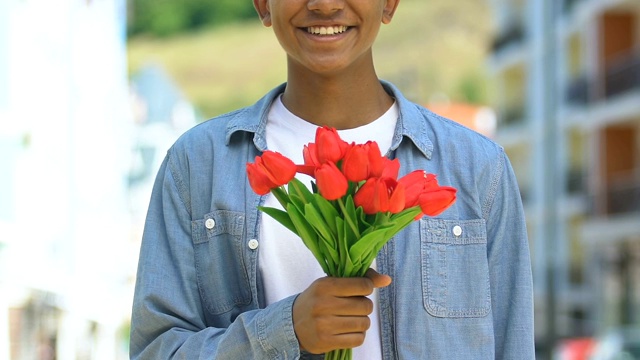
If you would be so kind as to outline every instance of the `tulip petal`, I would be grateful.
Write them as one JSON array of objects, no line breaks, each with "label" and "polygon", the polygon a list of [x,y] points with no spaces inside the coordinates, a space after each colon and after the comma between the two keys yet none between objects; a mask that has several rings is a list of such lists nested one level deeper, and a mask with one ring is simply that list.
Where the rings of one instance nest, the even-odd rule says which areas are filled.
[{"label": "tulip petal", "polygon": [[331,128],[324,126],[326,127],[319,127],[316,132],[316,136],[315,141],[317,158],[320,163],[331,162],[336,163],[342,159],[349,145],[340,138],[335,128]]},{"label": "tulip petal", "polygon": [[389,212],[395,214],[401,212],[405,207],[405,190],[403,184],[397,183],[391,194],[389,202]]},{"label": "tulip petal", "polygon": [[316,169],[315,174],[318,189],[321,195],[328,200],[335,200],[340,198],[346,194],[348,187],[348,181],[342,173],[333,162],[326,162]]},{"label": "tulip petal", "polygon": [[452,187],[443,186],[436,189],[428,190],[421,194],[419,200],[421,209],[424,214],[430,216],[435,216],[443,212],[455,202],[456,198],[456,189]]},{"label": "tulip petal", "polygon": [[[249,183],[252,189],[259,195],[264,195],[268,193],[273,188],[278,186],[271,181],[267,175],[264,172],[260,166],[255,163],[247,163],[246,167]],[[258,158],[255,160],[258,161]]]},{"label": "tulip petal", "polygon": [[391,178],[393,179],[397,179],[400,167],[400,163],[398,159],[395,159],[391,160],[385,157],[384,159],[383,157],[383,171],[382,169],[381,177]]},{"label": "tulip petal", "polygon": [[344,158],[342,165],[342,170],[344,174],[349,181],[357,182],[365,180],[369,177],[369,158],[365,149],[359,145],[355,145],[348,150]]},{"label": "tulip petal", "polygon": [[261,162],[258,164],[261,165],[272,182],[279,186],[286,184],[294,177],[297,169],[295,164],[288,158],[279,153],[271,151],[265,151],[261,157]]}]

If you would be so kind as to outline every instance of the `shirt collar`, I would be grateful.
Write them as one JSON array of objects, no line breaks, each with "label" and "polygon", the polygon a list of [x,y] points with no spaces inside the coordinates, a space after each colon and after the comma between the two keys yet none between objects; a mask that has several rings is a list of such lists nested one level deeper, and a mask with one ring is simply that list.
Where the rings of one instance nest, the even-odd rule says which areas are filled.
[{"label": "shirt collar", "polygon": [[[397,150],[405,136],[430,160],[433,152],[433,143],[429,137],[429,128],[427,123],[434,114],[405,98],[399,90],[392,83],[381,81],[382,85],[389,94],[395,98],[399,108],[399,116],[391,146],[391,150]],[[266,130],[267,116],[272,103],[285,89],[286,83],[275,88],[268,93],[255,104],[232,113],[226,129],[226,142],[228,146],[233,134],[238,131],[254,133],[253,141],[258,150],[263,151],[267,149],[265,128]]]}]

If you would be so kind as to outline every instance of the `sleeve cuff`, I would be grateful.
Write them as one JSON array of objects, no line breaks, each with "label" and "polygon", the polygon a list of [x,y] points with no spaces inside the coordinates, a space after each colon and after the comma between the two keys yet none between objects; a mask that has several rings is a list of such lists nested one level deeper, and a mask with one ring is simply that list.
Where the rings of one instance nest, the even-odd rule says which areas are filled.
[{"label": "sleeve cuff", "polygon": [[264,351],[268,353],[272,359],[298,359],[300,356],[300,346],[293,327],[292,310],[294,301],[298,295],[296,294],[282,300],[276,303],[272,304],[262,311],[257,320],[257,330],[258,340]]}]

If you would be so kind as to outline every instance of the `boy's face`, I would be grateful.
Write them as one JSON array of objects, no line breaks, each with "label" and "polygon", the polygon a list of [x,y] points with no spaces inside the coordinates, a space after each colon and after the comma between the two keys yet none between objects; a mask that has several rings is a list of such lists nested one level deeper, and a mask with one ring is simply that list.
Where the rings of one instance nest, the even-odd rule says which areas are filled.
[{"label": "boy's face", "polygon": [[371,49],[379,30],[381,23],[389,23],[400,0],[254,0],[254,4],[265,26],[272,26],[278,40],[288,56],[289,66],[299,66],[317,73],[335,73],[369,60]]}]

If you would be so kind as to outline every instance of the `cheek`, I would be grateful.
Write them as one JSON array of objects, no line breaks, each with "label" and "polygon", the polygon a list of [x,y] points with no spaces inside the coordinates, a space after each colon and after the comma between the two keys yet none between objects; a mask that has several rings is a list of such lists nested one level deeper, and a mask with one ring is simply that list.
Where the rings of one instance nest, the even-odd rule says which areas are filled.
[{"label": "cheek", "polygon": [[274,34],[280,45],[283,50],[288,53],[292,50],[292,44],[295,40],[286,30],[274,23],[272,27]]}]

